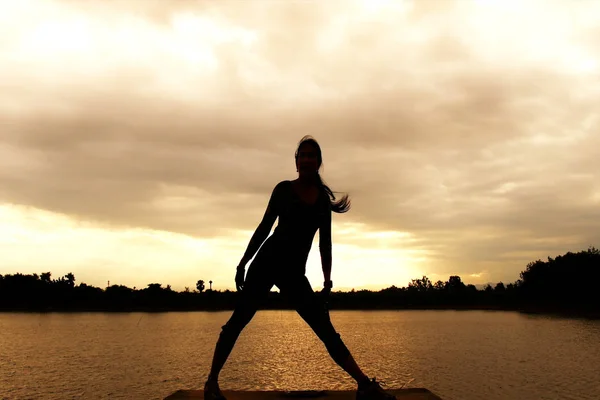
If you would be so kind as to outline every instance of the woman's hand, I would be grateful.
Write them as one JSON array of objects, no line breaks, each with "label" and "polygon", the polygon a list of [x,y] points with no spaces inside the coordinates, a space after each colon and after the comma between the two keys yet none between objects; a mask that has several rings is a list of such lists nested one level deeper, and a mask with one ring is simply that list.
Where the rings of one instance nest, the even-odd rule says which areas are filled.
[{"label": "woman's hand", "polygon": [[243,290],[245,275],[245,268],[242,266],[238,266],[236,270],[235,281],[236,284],[236,288],[239,292]]}]

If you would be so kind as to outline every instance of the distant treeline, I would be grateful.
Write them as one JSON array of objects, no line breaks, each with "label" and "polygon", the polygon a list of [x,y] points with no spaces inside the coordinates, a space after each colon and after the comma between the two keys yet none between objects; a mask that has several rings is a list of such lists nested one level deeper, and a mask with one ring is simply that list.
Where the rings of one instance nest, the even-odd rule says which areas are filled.
[{"label": "distant treeline", "polygon": [[[448,280],[433,282],[425,276],[419,279],[414,279],[405,287],[392,286],[379,291],[355,290],[346,292],[334,291],[328,297],[329,309],[425,309],[448,308],[471,309],[517,309],[521,310],[600,313],[600,251],[592,246],[588,250],[575,253],[570,252],[552,259],[530,262],[520,274],[520,279],[506,285],[502,282],[486,286],[480,290],[471,284],[465,284],[459,276],[450,276]],[[144,289],[131,288],[121,285],[112,285],[103,289],[82,283],[75,285],[75,276],[71,273],[53,280],[50,272],[39,274],[26,274],[0,275],[0,310],[7,311],[154,311],[199,310],[228,310],[233,308],[237,297],[237,292],[206,290],[204,280],[197,280],[195,290],[173,291],[169,285],[164,287],[158,283],[150,283]],[[264,304],[263,309],[287,309],[288,305],[279,293],[271,292]]]}]

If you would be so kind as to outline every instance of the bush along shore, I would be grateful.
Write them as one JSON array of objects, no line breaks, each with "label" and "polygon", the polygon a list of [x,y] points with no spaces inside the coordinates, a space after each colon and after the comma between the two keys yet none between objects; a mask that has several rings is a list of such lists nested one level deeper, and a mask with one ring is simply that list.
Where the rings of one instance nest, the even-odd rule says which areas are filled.
[{"label": "bush along shore", "polygon": [[[327,304],[330,310],[431,309],[464,309],[515,310],[530,312],[557,313],[598,317],[600,313],[600,291],[596,288],[600,280],[600,251],[593,247],[576,253],[569,252],[546,261],[538,260],[529,263],[516,282],[489,284],[479,289],[471,284],[465,284],[459,276],[450,276],[447,281],[433,282],[426,276],[413,280],[404,287],[393,286],[377,291],[364,290],[334,291],[327,297]],[[168,284],[152,283],[141,289],[118,285],[99,288],[84,283],[76,284],[75,276],[71,273],[53,280],[50,271],[39,274],[14,274],[0,275],[0,311],[26,311],[37,312],[60,311],[207,311],[232,310],[238,298],[238,293],[230,290],[221,291],[206,289],[204,280],[198,280],[193,290],[174,291]],[[278,292],[272,291],[263,303],[261,309],[290,309],[290,305]]]}]

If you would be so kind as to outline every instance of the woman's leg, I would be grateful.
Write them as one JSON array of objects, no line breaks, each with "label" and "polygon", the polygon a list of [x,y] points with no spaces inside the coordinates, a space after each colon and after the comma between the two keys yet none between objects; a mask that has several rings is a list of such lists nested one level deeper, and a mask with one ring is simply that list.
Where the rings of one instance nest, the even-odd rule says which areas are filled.
[{"label": "woman's leg", "polygon": [[228,322],[223,326],[216,345],[208,380],[217,381],[219,374],[230,354],[238,337],[247,324],[251,321],[261,303],[267,296],[273,285],[272,278],[259,266],[251,266],[248,272],[242,292],[238,294],[237,304]]},{"label": "woman's leg", "polygon": [[247,324],[251,321],[257,310],[250,302],[242,302],[240,301],[236,307],[227,323],[223,326],[216,344],[210,371],[208,379],[218,380],[218,376],[230,354],[241,332]]},{"label": "woman's leg", "polygon": [[363,372],[357,364],[350,352],[333,326],[329,316],[329,313],[322,298],[314,292],[308,280],[305,276],[292,278],[288,277],[279,280],[276,284],[280,289],[282,294],[286,296],[292,303],[301,317],[305,320],[324,344],[328,352],[334,361],[343,369],[361,386],[369,382],[369,379]]}]

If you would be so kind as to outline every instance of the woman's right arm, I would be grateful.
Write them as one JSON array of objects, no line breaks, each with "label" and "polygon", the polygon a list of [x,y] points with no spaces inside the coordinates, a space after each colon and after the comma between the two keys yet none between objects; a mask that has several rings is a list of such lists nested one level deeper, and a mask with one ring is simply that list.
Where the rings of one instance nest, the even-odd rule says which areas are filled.
[{"label": "woman's right arm", "polygon": [[262,244],[266,239],[270,233],[278,214],[278,203],[280,198],[279,194],[281,189],[281,182],[273,190],[265,212],[261,221],[254,233],[244,254],[237,268],[245,268],[245,266],[254,256]]}]

